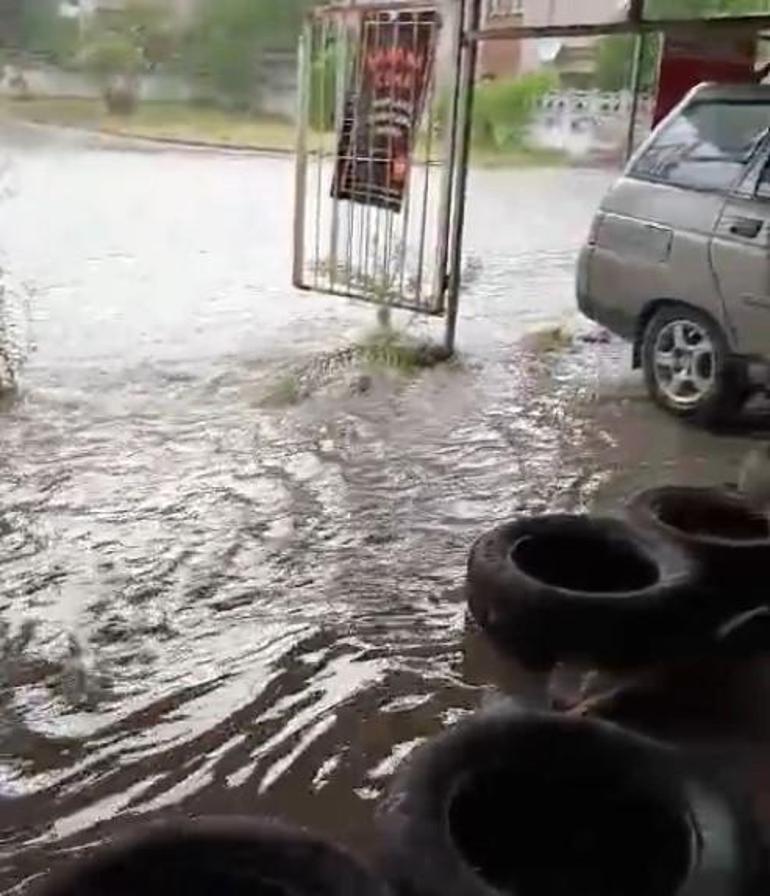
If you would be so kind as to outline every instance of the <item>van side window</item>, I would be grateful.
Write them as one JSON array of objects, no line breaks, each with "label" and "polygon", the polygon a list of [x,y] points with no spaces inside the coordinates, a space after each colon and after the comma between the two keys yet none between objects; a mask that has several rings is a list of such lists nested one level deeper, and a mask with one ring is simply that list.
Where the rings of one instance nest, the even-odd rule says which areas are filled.
[{"label": "van side window", "polygon": [[730,190],[743,174],[747,163],[770,127],[770,104],[754,101],[703,101],[693,103],[663,129],[636,163],[632,171],[633,176],[689,188],[720,191]]}]

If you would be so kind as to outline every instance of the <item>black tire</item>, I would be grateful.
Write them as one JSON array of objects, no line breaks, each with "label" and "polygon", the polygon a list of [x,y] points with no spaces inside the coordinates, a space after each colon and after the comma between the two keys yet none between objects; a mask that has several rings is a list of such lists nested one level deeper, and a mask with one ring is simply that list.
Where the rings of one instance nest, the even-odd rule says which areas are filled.
[{"label": "black tire", "polygon": [[[705,425],[715,424],[733,418],[740,411],[748,395],[747,374],[745,364],[731,355],[723,332],[707,315],[690,306],[670,303],[655,313],[648,323],[642,338],[641,355],[646,384],[651,398],[662,408],[675,416]],[[709,375],[713,371],[713,384],[699,399],[681,405],[669,397],[661,380],[655,362],[656,345],[663,331],[681,321],[691,333],[701,332],[707,334],[713,346],[713,362],[708,364]]]},{"label": "black tire", "polygon": [[467,596],[471,614],[497,646],[529,668],[546,669],[563,660],[585,660],[604,666],[622,668],[685,655],[696,648],[705,636],[692,609],[699,603],[697,566],[684,551],[653,534],[642,534],[621,520],[560,515],[535,518],[527,518],[502,526],[479,539],[471,550],[467,578]]},{"label": "black tire", "polygon": [[715,787],[688,771],[675,751],[606,723],[506,709],[472,718],[413,754],[397,776],[378,816],[384,843],[383,870],[398,892],[407,896],[573,896],[578,893],[599,896],[741,896],[752,892],[761,874],[761,851],[757,832],[750,815]]},{"label": "black tire", "polygon": [[38,890],[41,896],[168,896],[173,893],[191,896],[360,896],[385,896],[385,885],[348,854],[316,837],[269,820],[221,818],[148,826],[133,836],[97,851],[92,855],[73,864]]},{"label": "black tire", "polygon": [[[701,590],[708,598],[702,609],[713,617],[716,627],[730,627],[730,619],[770,605],[770,590],[767,583],[767,573],[770,568],[770,519],[745,500],[739,493],[723,488],[703,488],[670,486],[643,491],[632,498],[627,507],[627,515],[634,526],[668,540],[689,554],[703,575]],[[762,628],[760,640],[770,644],[765,634],[768,628],[766,618],[756,613],[747,621]]]}]

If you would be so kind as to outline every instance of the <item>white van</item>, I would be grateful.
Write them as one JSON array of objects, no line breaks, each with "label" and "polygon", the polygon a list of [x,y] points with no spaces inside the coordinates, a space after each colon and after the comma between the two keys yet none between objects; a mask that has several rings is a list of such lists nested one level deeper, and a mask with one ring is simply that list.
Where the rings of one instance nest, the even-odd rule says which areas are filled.
[{"label": "white van", "polygon": [[634,343],[634,365],[643,367],[650,394],[662,407],[679,416],[711,421],[739,409],[753,389],[770,388],[770,85],[731,86],[700,85],[656,128],[603,201],[580,259],[577,288],[579,307],[587,316]]}]

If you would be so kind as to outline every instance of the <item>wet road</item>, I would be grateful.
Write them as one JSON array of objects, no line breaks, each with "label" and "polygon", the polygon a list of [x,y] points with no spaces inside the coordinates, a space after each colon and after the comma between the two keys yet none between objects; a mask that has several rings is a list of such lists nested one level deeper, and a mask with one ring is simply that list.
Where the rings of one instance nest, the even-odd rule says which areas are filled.
[{"label": "wet road", "polygon": [[413,747],[489,697],[495,673],[484,648],[465,629],[461,584],[467,548],[479,531],[514,512],[585,508],[598,493],[614,500],[611,472],[623,454],[625,420],[612,417],[626,399],[598,405],[590,400],[605,374],[615,377],[622,353],[586,362],[591,350],[548,361],[518,343],[528,328],[573,314],[573,259],[609,177],[599,172],[479,172],[474,176],[467,251],[477,272],[464,304],[460,333],[466,364],[404,380],[378,376],[367,395],[350,391],[348,370],[325,372],[305,400],[283,408],[268,399],[276,381],[362,333],[373,310],[334,299],[297,295],[288,288],[291,170],[289,160],[195,153],[118,151],[88,147],[78,137],[5,133],[7,195],[0,207],[0,235],[5,267],[29,287],[30,349],[21,398],[0,415],[0,878],[8,891],[127,824],[163,813],[268,812],[320,828],[366,850],[375,802],[394,767]]}]

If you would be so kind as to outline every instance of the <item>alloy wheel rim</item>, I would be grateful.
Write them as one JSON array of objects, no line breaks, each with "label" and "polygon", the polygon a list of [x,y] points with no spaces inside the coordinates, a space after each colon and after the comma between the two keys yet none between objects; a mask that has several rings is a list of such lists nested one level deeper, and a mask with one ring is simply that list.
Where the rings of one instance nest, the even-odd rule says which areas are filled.
[{"label": "alloy wheel rim", "polygon": [[656,383],[663,396],[674,406],[684,409],[694,407],[712,392],[716,384],[717,368],[716,350],[711,336],[704,327],[689,320],[683,319],[670,322],[661,329],[656,338],[653,353],[654,374]]}]

